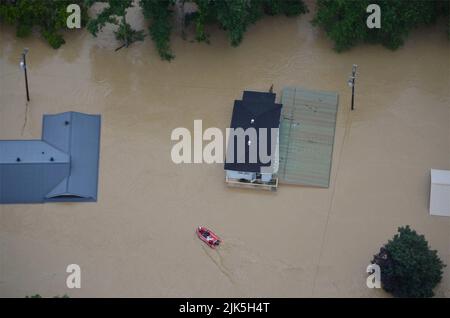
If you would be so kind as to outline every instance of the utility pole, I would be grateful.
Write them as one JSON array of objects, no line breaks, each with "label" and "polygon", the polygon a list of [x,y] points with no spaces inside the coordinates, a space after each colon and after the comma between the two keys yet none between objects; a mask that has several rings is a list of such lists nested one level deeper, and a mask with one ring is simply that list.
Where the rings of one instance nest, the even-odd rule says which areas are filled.
[{"label": "utility pole", "polygon": [[351,107],[352,112],[354,109],[354,95],[355,89],[356,71],[358,66],[355,64],[353,64],[352,69],[352,74],[350,77],[348,81],[348,85],[352,88]]},{"label": "utility pole", "polygon": [[30,101],[28,84],[27,71],[26,56],[29,50],[27,49],[29,48],[25,48],[22,54],[22,58],[20,62],[20,67],[24,70],[25,80],[26,91],[27,101]]}]

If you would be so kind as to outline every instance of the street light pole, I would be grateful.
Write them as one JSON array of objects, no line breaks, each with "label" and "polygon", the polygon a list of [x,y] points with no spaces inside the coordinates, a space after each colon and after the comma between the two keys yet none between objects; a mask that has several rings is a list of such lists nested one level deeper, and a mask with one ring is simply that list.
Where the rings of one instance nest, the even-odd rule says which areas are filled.
[{"label": "street light pole", "polygon": [[354,99],[355,85],[356,73],[357,65],[355,64],[353,64],[352,69],[352,74],[348,81],[348,85],[351,87],[352,87],[351,107],[352,112],[354,109]]},{"label": "street light pole", "polygon": [[26,89],[27,101],[30,101],[28,83],[27,71],[26,56],[29,50],[27,49],[29,48],[25,48],[22,54],[22,59],[20,63],[20,66],[23,68],[25,77],[25,83]]}]

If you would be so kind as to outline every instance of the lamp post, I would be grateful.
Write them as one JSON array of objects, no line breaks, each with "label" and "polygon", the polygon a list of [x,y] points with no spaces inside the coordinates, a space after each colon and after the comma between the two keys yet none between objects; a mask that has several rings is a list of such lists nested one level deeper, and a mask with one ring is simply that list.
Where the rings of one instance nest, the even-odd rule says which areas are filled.
[{"label": "lamp post", "polygon": [[352,88],[351,107],[352,112],[354,109],[354,99],[355,83],[356,75],[357,65],[355,64],[353,64],[352,69],[352,74],[349,79],[348,81],[348,85]]},{"label": "lamp post", "polygon": [[22,56],[20,63],[20,67],[24,70],[25,79],[26,93],[27,97],[27,101],[30,101],[28,84],[27,71],[26,56],[29,50],[27,49],[29,48],[25,48],[23,51]]}]

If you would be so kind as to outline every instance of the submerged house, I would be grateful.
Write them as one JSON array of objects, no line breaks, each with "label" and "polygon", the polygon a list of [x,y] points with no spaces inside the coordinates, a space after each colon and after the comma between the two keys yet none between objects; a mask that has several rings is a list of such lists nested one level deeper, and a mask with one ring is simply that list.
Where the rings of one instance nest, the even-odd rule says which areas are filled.
[{"label": "submerged house", "polygon": [[91,115],[74,112],[67,112],[54,115],[43,115],[42,140],[0,140],[0,203],[32,203],[57,202],[76,202],[97,201],[100,136],[100,115]]},{"label": "submerged house", "polygon": [[[225,165],[226,181],[230,186],[258,187],[272,190],[276,189],[279,183],[326,188],[330,187],[331,170],[339,100],[339,95],[335,92],[306,89],[301,87],[284,87],[281,93],[280,104],[275,103],[275,93],[245,91],[242,100],[235,100],[231,123],[231,131],[228,135],[227,149]],[[265,155],[267,148],[270,152],[269,161]],[[255,128],[257,132],[252,134],[249,128]],[[269,133],[266,139],[264,129]],[[256,149],[257,156],[255,160],[254,154]]]},{"label": "submerged house", "polygon": [[263,92],[244,91],[242,100],[236,100],[234,104],[227,150],[226,158],[224,167],[226,175],[226,180],[227,184],[232,186],[259,187],[273,190],[277,188],[278,183],[278,179],[277,175],[279,163],[279,136],[278,132],[280,124],[280,117],[282,105],[275,103],[275,93]]}]

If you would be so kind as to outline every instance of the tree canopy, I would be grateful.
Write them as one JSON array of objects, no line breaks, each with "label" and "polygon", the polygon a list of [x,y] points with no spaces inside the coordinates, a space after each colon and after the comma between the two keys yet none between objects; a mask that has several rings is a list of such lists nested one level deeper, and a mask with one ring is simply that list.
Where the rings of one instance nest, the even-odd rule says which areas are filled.
[{"label": "tree canopy", "polygon": [[[197,11],[186,19],[187,24],[195,23],[196,40],[209,42],[209,36],[204,29],[207,24],[218,24],[228,35],[232,46],[238,46],[241,42],[248,26],[261,18],[266,14],[272,15],[281,14],[288,16],[293,16],[308,12],[303,0],[229,0],[225,1],[209,0],[182,0],[183,4],[187,2],[195,3]],[[177,4],[175,0],[140,0],[139,4],[143,11],[144,16],[149,23],[149,33],[161,58],[168,61],[174,57],[170,45],[171,32],[173,28],[172,24],[173,6]],[[109,4],[98,16],[93,18],[88,24],[89,31],[95,36],[100,29],[107,23],[119,24],[119,31],[123,28],[122,37],[126,39],[127,44],[143,38],[143,31],[135,31],[125,22],[126,10],[133,5],[133,0],[103,0]],[[87,0],[89,5],[99,1]],[[116,19],[121,16],[121,20]]]},{"label": "tree canopy", "polygon": [[65,43],[64,39],[60,32],[62,29],[66,28],[66,22],[69,15],[66,11],[67,6],[71,4],[79,4],[81,11],[81,24],[85,25],[87,18],[87,11],[83,0],[60,0],[56,1],[52,0],[0,0],[0,20],[16,26],[16,33],[18,37],[25,37],[31,34],[34,27],[37,27],[42,35],[53,48],[58,48]]},{"label": "tree canopy", "polygon": [[142,7],[144,16],[150,23],[149,30],[150,35],[155,44],[155,45],[160,56],[163,60],[171,60],[174,56],[171,51],[170,44],[170,39],[172,28],[171,20],[172,16],[172,11],[171,7],[175,4],[175,0],[140,0],[140,6]]},{"label": "tree canopy", "polygon": [[107,23],[118,25],[118,29],[114,32],[117,40],[121,41],[126,48],[132,43],[136,41],[142,41],[144,38],[144,33],[142,30],[138,31],[132,29],[131,25],[127,23],[126,18],[127,9],[133,6],[133,0],[106,0],[102,1],[86,0],[86,4],[89,6],[96,2],[104,2],[108,4],[97,16],[89,21],[86,28],[95,36]]},{"label": "tree canopy", "polygon": [[[355,45],[363,42],[372,43],[379,43],[391,49],[396,49],[403,44],[405,39],[412,29],[424,24],[429,24],[434,22],[442,15],[449,17],[449,1],[435,0],[361,0],[357,1],[339,0],[317,0],[317,11],[312,24],[323,28],[330,39],[334,41],[336,50],[340,51],[348,49]],[[381,12],[381,28],[377,28],[369,29],[366,24],[368,13],[365,11],[369,4],[376,4],[380,6]]]},{"label": "tree canopy", "polygon": [[283,14],[287,16],[294,16],[308,12],[308,9],[302,0],[230,0],[226,1],[204,0],[194,0],[193,2],[197,5],[198,10],[189,20],[195,21],[196,31],[196,38],[200,41],[205,41],[210,37],[205,32],[205,24],[217,23],[221,28],[227,32],[232,46],[236,46],[241,43],[243,36],[249,25],[254,23],[266,14],[270,15]]},{"label": "tree canopy", "polygon": [[433,290],[442,278],[444,265],[438,256],[436,250],[431,250],[424,236],[406,226],[398,228],[398,233],[381,248],[379,253],[374,256],[372,263],[379,264],[381,271],[381,282],[383,287],[386,291],[391,293],[396,297],[432,297],[434,294]]},{"label": "tree canopy", "polygon": [[[87,28],[95,37],[106,24],[114,24],[119,27],[114,31],[117,39],[127,46],[134,42],[143,40],[145,36],[144,30],[134,30],[126,20],[127,10],[134,5],[138,5],[149,24],[148,32],[161,58],[170,61],[174,56],[172,52],[170,42],[173,29],[173,8],[178,3],[190,3],[196,6],[195,12],[187,14],[182,18],[186,26],[192,24],[195,30],[196,41],[210,42],[210,37],[205,28],[210,24],[216,24],[227,33],[231,46],[238,46],[242,41],[249,26],[265,16],[281,14],[288,16],[296,16],[306,13],[308,10],[303,0],[137,0],[11,0],[0,0],[0,21],[15,25],[18,36],[23,37],[32,33],[33,28],[37,28],[52,47],[57,48],[65,43],[60,31],[65,28],[68,15],[66,8],[70,3],[78,4],[81,9],[83,26],[87,24]],[[317,0],[317,9],[313,21],[314,25],[323,28],[328,36],[334,42],[336,51],[343,51],[361,43],[379,43],[391,49],[395,49],[402,45],[411,30],[421,25],[433,23],[441,17],[446,17],[448,22],[448,35],[450,40],[450,0],[444,0]],[[369,4],[378,4],[381,9],[381,29],[369,29],[366,24],[368,14],[366,9]],[[97,2],[102,2],[106,4],[99,14],[88,21],[87,9]]]}]

